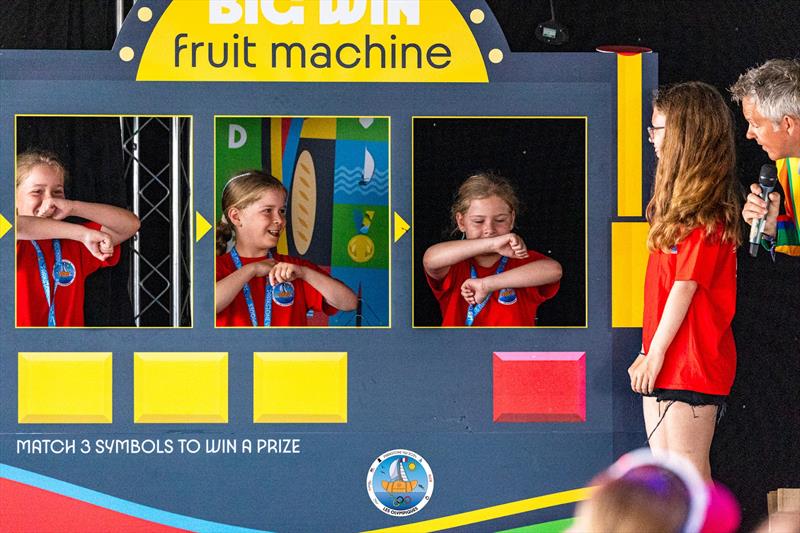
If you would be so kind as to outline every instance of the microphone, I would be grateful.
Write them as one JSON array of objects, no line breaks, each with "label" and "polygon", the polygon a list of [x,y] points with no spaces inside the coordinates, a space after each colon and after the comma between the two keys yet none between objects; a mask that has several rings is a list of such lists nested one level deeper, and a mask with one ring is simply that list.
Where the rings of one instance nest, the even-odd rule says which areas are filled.
[{"label": "microphone", "polygon": [[[765,164],[761,167],[759,179],[759,185],[761,189],[761,197],[769,204],[768,196],[775,188],[777,181],[777,172],[776,167],[772,164]],[[765,218],[754,219],[751,221],[751,228],[749,241],[750,245],[750,254],[753,258],[757,256],[765,223]]]}]

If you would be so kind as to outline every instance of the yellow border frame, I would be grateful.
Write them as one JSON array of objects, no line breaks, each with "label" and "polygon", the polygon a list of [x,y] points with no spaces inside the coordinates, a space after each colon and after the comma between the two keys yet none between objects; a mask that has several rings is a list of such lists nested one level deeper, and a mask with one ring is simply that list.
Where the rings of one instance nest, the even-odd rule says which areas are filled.
[{"label": "yellow border frame", "polygon": [[[416,264],[415,251],[415,236],[414,232],[415,224],[414,193],[415,171],[414,142],[414,120],[419,119],[514,119],[527,120],[550,119],[582,119],[584,123],[584,266],[585,270],[584,277],[585,287],[584,326],[480,326],[476,328],[481,330],[510,329],[588,329],[589,325],[588,316],[589,301],[588,262],[588,121],[588,115],[568,116],[495,116],[491,115],[483,116],[466,115],[462,116],[443,115],[439,116],[419,115],[411,115],[411,122],[411,188],[411,210],[412,266]],[[415,326],[415,304],[414,300],[416,281],[413,267],[411,271],[412,281],[411,293],[412,299],[412,318],[411,323],[412,329],[431,329],[440,330],[477,329],[469,326]]]},{"label": "yellow border frame", "polygon": [[[214,212],[213,221],[214,239],[216,243],[216,225],[217,215],[216,211],[217,199],[216,183],[217,165],[216,155],[217,137],[216,124],[218,118],[316,118],[334,119],[345,118],[384,118],[388,120],[388,177],[389,181],[388,204],[388,232],[387,236],[389,256],[388,261],[388,275],[389,279],[388,286],[388,325],[382,326],[270,326],[271,329],[282,330],[296,329],[301,330],[345,330],[349,329],[362,330],[384,330],[392,328],[392,248],[393,244],[392,237],[393,222],[392,217],[392,121],[390,115],[243,115],[222,115],[214,114],[213,119],[214,134],[213,139],[214,152],[213,175],[214,186],[213,191],[213,208]],[[263,328],[254,328],[250,326],[228,326],[220,327],[216,325],[216,308],[213,314],[214,319],[213,328],[221,330],[257,330]],[[215,280],[213,301],[216,302],[216,282]],[[216,264],[214,263],[214,279],[216,280]],[[216,251],[214,246],[213,257],[216,260]]]},{"label": "yellow border frame", "polygon": [[[17,278],[15,269],[14,284],[14,329],[27,330],[43,329],[64,330],[87,330],[110,329],[142,330],[161,329],[193,329],[195,324],[194,295],[194,237],[194,211],[194,115],[184,114],[167,115],[157,114],[144,115],[140,114],[37,114],[19,113],[14,115],[14,166],[16,170],[18,148],[17,144],[18,136],[17,117],[41,117],[48,118],[53,117],[92,118],[131,118],[135,117],[144,118],[152,117],[169,118],[188,118],[190,122],[189,137],[188,175],[190,192],[189,197],[189,233],[188,237],[192,243],[190,247],[190,280],[189,285],[191,322],[191,326],[141,326],[59,326],[52,328],[45,326],[17,326]],[[14,183],[12,194],[16,211],[16,184]],[[14,219],[14,236],[16,242],[16,213]],[[14,259],[14,264],[17,265],[17,254],[15,246]]]}]

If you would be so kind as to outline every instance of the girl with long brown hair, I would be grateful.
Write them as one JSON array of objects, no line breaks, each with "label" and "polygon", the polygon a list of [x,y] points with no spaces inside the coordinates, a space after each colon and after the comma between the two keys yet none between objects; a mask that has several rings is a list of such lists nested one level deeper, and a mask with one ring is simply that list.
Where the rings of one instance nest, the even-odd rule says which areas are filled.
[{"label": "girl with long brown hair", "polygon": [[660,89],[654,97],[652,123],[648,131],[658,159],[653,197],[647,206],[649,259],[646,274],[642,349],[629,370],[632,390],[643,395],[644,418],[650,446],[656,454],[663,450],[680,453],[687,457],[705,478],[710,479],[709,453],[716,422],[723,409],[735,375],[736,351],[730,324],[735,312],[736,288],[736,248],[740,241],[739,205],[735,173],[735,152],[731,112],[717,90],[703,82],[687,82]]}]

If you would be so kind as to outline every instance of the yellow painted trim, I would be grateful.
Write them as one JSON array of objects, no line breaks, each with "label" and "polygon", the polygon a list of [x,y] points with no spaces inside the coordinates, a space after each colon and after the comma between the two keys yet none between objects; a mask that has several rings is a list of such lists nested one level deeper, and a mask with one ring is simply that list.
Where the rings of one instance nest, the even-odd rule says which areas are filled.
[{"label": "yellow painted trim", "polygon": [[394,242],[396,243],[410,228],[409,224],[396,212],[394,212]]},{"label": "yellow painted trim", "polygon": [[649,254],[646,244],[649,230],[649,222],[617,222],[612,224],[611,234],[612,297],[611,295],[612,328],[642,328],[645,272]]},{"label": "yellow painted trim", "polygon": [[617,53],[617,104],[618,128],[617,151],[618,164],[617,195],[617,216],[642,217],[642,54],[628,56]]},{"label": "yellow painted trim", "polygon": [[394,527],[372,530],[363,533],[377,533],[390,532],[394,533],[407,532],[417,533],[421,532],[438,531],[528,512],[555,506],[572,503],[588,499],[594,489],[590,486],[531,498],[438,518]]},{"label": "yellow painted trim", "polygon": [[4,216],[0,215],[0,238],[2,238],[12,227],[11,223],[7,220]]},{"label": "yellow painted trim", "polygon": [[211,229],[211,225],[200,213],[196,211],[195,215],[196,235],[195,242],[199,242],[206,233]]}]

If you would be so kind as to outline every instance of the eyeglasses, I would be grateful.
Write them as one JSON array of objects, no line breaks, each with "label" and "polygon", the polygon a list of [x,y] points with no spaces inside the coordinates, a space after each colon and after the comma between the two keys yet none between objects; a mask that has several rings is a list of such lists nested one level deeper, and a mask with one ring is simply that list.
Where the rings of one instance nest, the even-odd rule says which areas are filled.
[{"label": "eyeglasses", "polygon": [[657,127],[651,125],[647,127],[648,136],[651,140],[654,137],[655,131],[665,129],[665,126],[663,126]]}]

